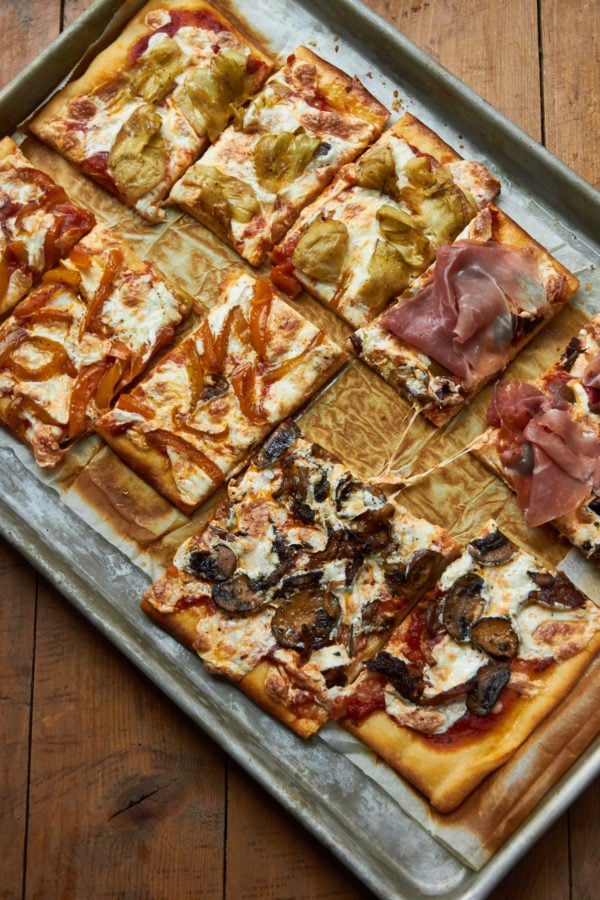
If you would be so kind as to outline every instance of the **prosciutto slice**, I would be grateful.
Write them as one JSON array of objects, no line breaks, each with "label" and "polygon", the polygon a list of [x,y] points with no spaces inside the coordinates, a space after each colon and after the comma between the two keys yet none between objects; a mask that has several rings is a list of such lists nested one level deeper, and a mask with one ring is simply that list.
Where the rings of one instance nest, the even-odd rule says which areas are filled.
[{"label": "prosciutto slice", "polygon": [[521,382],[508,382],[496,386],[488,412],[488,424],[498,429],[497,447],[504,470],[512,482],[527,525],[534,527],[571,512],[585,500],[596,486],[600,472],[600,439],[591,427],[576,421],[570,415],[568,402],[557,396],[548,396],[534,386]]},{"label": "prosciutto slice", "polygon": [[482,242],[463,240],[438,249],[432,282],[412,297],[399,303],[385,314],[380,321],[382,327],[404,340],[442,365],[462,381],[465,389],[500,372],[506,366],[508,350],[514,337],[511,310],[526,311],[536,314],[543,312],[547,304],[546,294],[533,256],[525,250],[509,247],[494,241]]}]

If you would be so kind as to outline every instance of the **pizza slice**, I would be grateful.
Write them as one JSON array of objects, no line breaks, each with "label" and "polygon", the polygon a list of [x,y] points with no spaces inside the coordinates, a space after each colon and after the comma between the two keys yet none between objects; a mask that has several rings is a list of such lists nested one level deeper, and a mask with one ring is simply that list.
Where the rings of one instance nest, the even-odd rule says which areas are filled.
[{"label": "pizza slice", "polygon": [[534,383],[505,381],[496,385],[487,416],[489,429],[471,445],[472,451],[514,490],[526,524],[533,527],[549,522],[593,563],[600,568],[600,404],[600,317],[595,317],[570,340],[559,361]]},{"label": "pizza slice", "polygon": [[151,0],[131,20],[118,39],[96,57],[83,76],[63,88],[30,123],[31,131],[151,222],[165,219],[161,205],[172,185],[225,126],[237,108],[262,84],[271,69],[271,61],[219,11],[202,0]]},{"label": "pizza slice", "polygon": [[118,391],[140,374],[156,350],[172,341],[175,327],[190,310],[192,298],[169,287],[150,263],[140,259],[123,240],[102,226],[98,225],[74,247],[66,258],[43,275],[42,284],[21,301],[0,327],[0,422],[31,448],[38,464],[43,467],[51,467],[59,462],[70,443],[90,428],[98,415],[107,408]]},{"label": "pizza slice", "polygon": [[304,210],[293,227],[273,251],[271,279],[293,297],[304,288],[356,328],[364,326],[407,287],[412,279],[423,272],[435,257],[436,248],[453,240],[482,207],[491,201],[500,190],[500,185],[481,163],[463,159],[436,134],[411,114],[406,114],[380,137],[358,160],[343,167],[327,190]]},{"label": "pizza slice", "polygon": [[434,264],[419,278],[415,280],[405,295],[373,322],[350,336],[356,354],[436,425],[443,425],[488,382],[498,376],[514,357],[579,288],[578,279],[506,214],[491,204],[481,210],[455,242],[440,248]]},{"label": "pizza slice", "polygon": [[97,422],[96,430],[124,460],[184,512],[190,514],[245,461],[250,451],[280,422],[304,403],[347,361],[347,355],[320,330],[278,297],[269,281],[238,271],[227,277],[223,285],[220,300],[203,322],[169,353],[131,392],[121,396],[114,408]]},{"label": "pizza slice", "polygon": [[341,461],[323,448],[305,439],[291,421],[284,423],[272,434],[240,477],[229,482],[226,500],[213,511],[212,519],[178,549],[172,567],[146,592],[141,605],[146,613],[200,656],[209,672],[229,678],[259,704],[306,738],[327,720],[326,701],[332,686],[351,679],[359,662],[379,647],[397,620],[438,575],[456,552],[456,545],[444,531],[390,503],[382,491],[358,480]]},{"label": "pizza slice", "polygon": [[170,199],[205,224],[255,266],[259,266],[265,255],[284,234],[302,209],[327,184],[342,165],[355,157],[379,135],[389,115],[388,111],[357,81],[302,46],[289,56],[284,66],[273,74],[259,93],[239,115],[235,124],[226,129],[198,162],[190,168],[172,190]]},{"label": "pizza slice", "polygon": [[506,538],[492,520],[444,571],[434,589],[418,604],[394,632],[385,646],[364,665],[362,672],[350,687],[339,687],[330,700],[330,713],[429,798],[436,810],[450,813],[492,771],[508,760],[553,708],[567,697],[600,647],[600,609],[580,592],[562,573],[551,571]]},{"label": "pizza slice", "polygon": [[0,316],[11,309],[22,299],[42,273],[55,265],[95,224],[95,218],[91,212],[72,203],[63,188],[58,185],[45,173],[33,166],[10,137],[0,139]]}]

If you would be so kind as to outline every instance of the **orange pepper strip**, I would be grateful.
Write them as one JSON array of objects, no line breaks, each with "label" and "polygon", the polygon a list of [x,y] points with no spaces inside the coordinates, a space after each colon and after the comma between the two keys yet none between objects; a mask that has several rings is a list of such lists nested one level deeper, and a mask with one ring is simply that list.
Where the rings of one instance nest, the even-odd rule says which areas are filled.
[{"label": "orange pepper strip", "polygon": [[202,469],[215,485],[221,484],[225,479],[225,475],[217,465],[201,450],[183,438],[162,429],[158,429],[146,435],[148,442],[156,447],[166,454],[169,446],[188,458],[190,462]]},{"label": "orange pepper strip", "polygon": [[31,381],[40,381],[47,380],[55,375],[64,373],[73,376],[75,372],[73,365],[65,348],[57,342],[42,336],[27,334],[26,343],[40,351],[50,355],[50,359],[41,365],[31,369],[22,363],[17,362],[13,359],[10,363],[10,368],[18,378]]},{"label": "orange pepper strip", "polygon": [[262,375],[262,379],[265,384],[272,384],[286,376],[313,350],[323,342],[324,338],[323,332],[319,331],[302,351],[302,352],[293,357],[288,358],[278,365],[267,369]]},{"label": "orange pepper strip", "polygon": [[45,409],[29,398],[20,396],[13,399],[5,413],[4,422],[9,430],[18,437],[22,439],[26,439],[26,432],[31,423],[37,421],[49,425],[62,427]]},{"label": "orange pepper strip", "polygon": [[6,251],[7,258],[11,258],[20,265],[27,265],[29,262],[29,254],[25,243],[21,240],[11,240],[6,247]]},{"label": "orange pepper strip", "polygon": [[117,401],[116,408],[142,416],[145,420],[151,420],[154,416],[154,411],[145,403],[140,394],[135,390],[130,393],[121,395]]},{"label": "orange pepper strip", "polygon": [[217,371],[211,374],[218,374],[222,373],[224,368],[228,350],[231,330],[233,322],[236,317],[236,312],[238,308],[234,307],[227,315],[223,324],[214,342],[214,350],[216,359]]},{"label": "orange pepper strip", "polygon": [[189,414],[194,411],[200,399],[204,385],[204,373],[198,353],[195,340],[191,338],[183,342],[182,349],[184,351],[185,359],[185,364],[188,380],[190,393]]},{"label": "orange pepper strip", "polygon": [[96,363],[88,366],[80,372],[72,389],[69,411],[68,436],[71,439],[82,433],[86,426],[86,414],[90,403],[106,370],[106,363]]},{"label": "orange pepper strip", "polygon": [[303,291],[303,286],[293,273],[294,269],[292,263],[287,263],[282,265],[273,266],[271,270],[270,275],[273,284],[281,290],[292,299],[298,296]]},{"label": "orange pepper strip", "polygon": [[72,287],[78,288],[81,282],[81,274],[77,269],[73,269],[60,265],[58,267],[47,270],[42,277],[42,283],[61,284],[65,284]]},{"label": "orange pepper strip", "polygon": [[104,410],[108,408],[113,398],[124,368],[124,361],[121,359],[116,359],[112,363],[105,371],[100,380],[95,395],[94,399],[96,407],[100,410]]},{"label": "orange pepper strip", "polygon": [[273,291],[268,281],[260,276],[256,281],[253,300],[249,319],[250,341],[260,360],[264,361],[266,357],[267,345],[267,326],[273,298]]},{"label": "orange pepper strip", "polygon": [[10,279],[10,274],[8,264],[4,258],[0,258],[0,300],[7,296]]},{"label": "orange pepper strip", "polygon": [[267,420],[263,410],[262,411],[260,401],[256,403],[256,373],[254,367],[250,364],[245,364],[237,369],[231,376],[230,381],[239,403],[242,413],[248,420],[254,424],[259,425],[265,424]]},{"label": "orange pepper strip", "polygon": [[61,225],[60,219],[55,218],[51,227],[46,233],[44,240],[44,253],[45,267],[55,266],[60,257],[60,253],[57,249],[57,241],[60,233]]},{"label": "orange pepper strip", "polygon": [[0,366],[4,363],[12,353],[14,349],[22,343],[28,336],[28,332],[23,327],[17,327],[17,328],[9,332],[6,338],[0,339]]},{"label": "orange pepper strip", "polygon": [[123,252],[118,248],[110,248],[104,260],[105,265],[102,274],[99,285],[90,301],[85,315],[82,321],[80,329],[80,336],[86,331],[92,331],[95,327],[103,306],[110,294],[113,283],[116,276],[123,263]]},{"label": "orange pepper strip", "polygon": [[67,258],[76,266],[80,269],[85,269],[89,268],[95,255],[94,251],[79,243],[71,249]]}]

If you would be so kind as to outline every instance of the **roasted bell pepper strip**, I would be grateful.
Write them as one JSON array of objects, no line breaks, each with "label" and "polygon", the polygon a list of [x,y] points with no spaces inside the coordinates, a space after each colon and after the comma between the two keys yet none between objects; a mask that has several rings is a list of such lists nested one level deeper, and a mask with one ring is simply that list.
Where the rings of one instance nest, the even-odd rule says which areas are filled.
[{"label": "roasted bell pepper strip", "polygon": [[274,285],[284,292],[288,296],[293,299],[299,295],[303,291],[303,286],[293,273],[294,267],[290,262],[285,264],[272,267],[270,274],[271,279]]},{"label": "roasted bell pepper strip", "polygon": [[123,263],[123,252],[118,248],[110,248],[103,260],[104,266],[100,281],[94,295],[91,299],[80,327],[80,335],[86,332],[95,330],[104,304],[110,295],[115,278]]},{"label": "roasted bell pepper strip", "polygon": [[268,320],[273,298],[273,291],[271,286],[265,278],[259,277],[256,282],[249,320],[250,341],[261,362],[266,359]]},{"label": "roasted bell pepper strip", "polygon": [[254,424],[259,425],[265,424],[267,419],[264,413],[260,399],[256,399],[257,390],[256,373],[254,367],[250,364],[246,364],[239,367],[230,377],[230,381],[239,403],[242,413],[248,420]]},{"label": "roasted bell pepper strip", "polygon": [[105,363],[96,363],[88,366],[80,372],[72,389],[69,411],[68,434],[70,440],[85,431],[87,413],[90,403],[96,392],[100,381],[106,370]]},{"label": "roasted bell pepper strip", "polygon": [[65,348],[58,342],[40,335],[27,334],[26,339],[20,343],[31,346],[36,350],[48,355],[48,361],[31,368],[24,363],[21,356],[21,362],[13,358],[10,362],[10,369],[19,379],[33,381],[41,381],[46,380],[58,374],[67,374],[74,377],[75,370],[72,362]]},{"label": "roasted bell pepper strip", "polygon": [[219,467],[197,447],[183,438],[162,429],[156,429],[146,435],[148,443],[158,448],[167,455],[169,447],[185,456],[195,465],[202,469],[205,473],[216,485],[220,484],[225,480],[225,476]]},{"label": "roasted bell pepper strip", "polygon": [[290,371],[297,367],[307,356],[311,352],[322,343],[325,337],[324,333],[319,330],[314,336],[307,346],[297,355],[286,359],[278,365],[266,368],[261,373],[261,378],[265,384],[271,384],[288,375]]}]

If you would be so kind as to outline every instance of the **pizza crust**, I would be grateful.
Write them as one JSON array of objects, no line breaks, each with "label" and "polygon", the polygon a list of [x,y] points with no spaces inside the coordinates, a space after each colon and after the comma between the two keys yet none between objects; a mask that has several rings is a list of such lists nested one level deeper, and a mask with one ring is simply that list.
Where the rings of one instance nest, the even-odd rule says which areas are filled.
[{"label": "pizza crust", "polygon": [[458,807],[485,776],[505,763],[536,727],[574,688],[582,674],[600,649],[600,633],[597,633],[581,653],[550,668],[535,678],[538,691],[534,698],[519,696],[511,703],[507,714],[486,734],[447,749],[439,748],[418,732],[398,724],[384,711],[376,711],[358,724],[346,719],[339,724],[358,737],[412,784],[428,797],[434,808],[443,813],[450,813]]},{"label": "pizza crust", "polygon": [[[286,700],[286,691],[290,689],[289,681],[280,676],[280,670],[273,664],[264,660],[235,683],[252,701],[303,738],[308,738],[317,731],[328,719],[327,711],[306,694],[300,707],[295,707]],[[140,609],[184,646],[196,653],[196,629],[203,613],[196,606],[178,610],[174,613],[163,613],[145,599],[141,600]],[[275,677],[280,682],[282,697],[277,697],[274,686],[268,687]]]}]

